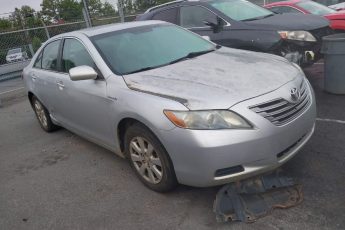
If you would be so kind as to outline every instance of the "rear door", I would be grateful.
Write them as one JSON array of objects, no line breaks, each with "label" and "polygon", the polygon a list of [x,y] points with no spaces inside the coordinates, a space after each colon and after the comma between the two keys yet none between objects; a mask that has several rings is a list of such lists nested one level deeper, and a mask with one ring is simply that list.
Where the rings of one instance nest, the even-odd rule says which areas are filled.
[{"label": "rear door", "polygon": [[58,39],[47,44],[44,48],[40,53],[34,63],[33,67],[29,73],[29,79],[32,83],[34,92],[33,92],[36,96],[45,106],[50,112],[53,116],[54,108],[54,102],[56,93],[55,85],[56,87],[55,79],[58,74],[58,55],[61,42],[61,39]]},{"label": "rear door", "polygon": [[[57,118],[67,127],[81,134],[107,145],[111,145],[113,143],[112,136],[112,125],[109,118],[112,100],[106,97],[106,83],[87,49],[80,40],[73,38],[66,38],[63,43],[61,59],[61,72],[56,79],[56,87],[58,94],[56,100],[56,104]],[[96,80],[88,80],[72,81],[69,76],[69,70],[74,67],[83,66],[81,65],[86,65],[95,69],[100,74]]]}]

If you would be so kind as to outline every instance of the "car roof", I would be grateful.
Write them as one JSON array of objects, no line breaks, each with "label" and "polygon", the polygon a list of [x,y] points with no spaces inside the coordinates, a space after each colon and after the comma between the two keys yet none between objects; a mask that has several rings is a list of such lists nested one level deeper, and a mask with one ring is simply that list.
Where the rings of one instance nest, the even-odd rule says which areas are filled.
[{"label": "car roof", "polygon": [[169,24],[169,23],[161,21],[149,20],[151,21],[137,21],[133,22],[117,23],[107,25],[92,27],[76,31],[61,34],[56,36],[56,38],[70,36],[77,36],[81,34],[91,37],[97,35],[115,31],[123,30],[132,28],[145,26],[150,25]]},{"label": "car roof", "polygon": [[150,8],[145,11],[144,14],[149,13],[155,10],[161,9],[165,9],[164,8],[169,6],[178,4],[183,3],[194,3],[194,2],[198,3],[202,3],[207,4],[209,2],[216,1],[214,0],[175,0],[177,1],[173,1],[161,4]]},{"label": "car roof", "polygon": [[288,1],[281,1],[268,4],[264,5],[267,6],[272,6],[287,5],[295,5],[295,4],[300,2],[311,1],[309,0],[292,0]]}]

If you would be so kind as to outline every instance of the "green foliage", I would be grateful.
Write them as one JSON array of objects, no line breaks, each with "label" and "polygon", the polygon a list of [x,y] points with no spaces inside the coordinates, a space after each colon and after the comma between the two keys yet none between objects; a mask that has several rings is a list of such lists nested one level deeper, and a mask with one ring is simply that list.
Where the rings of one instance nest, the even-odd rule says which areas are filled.
[{"label": "green foliage", "polygon": [[82,10],[82,6],[80,2],[77,0],[61,0],[59,4],[59,16],[66,21],[77,21],[83,18]]},{"label": "green foliage", "polygon": [[35,53],[40,47],[42,43],[40,38],[36,37],[35,36],[32,40],[32,46]]},{"label": "green foliage", "polygon": [[105,16],[109,15],[108,16],[114,15],[116,14],[116,10],[114,8],[110,3],[106,2],[105,2],[102,7],[100,11],[101,13],[101,15]]},{"label": "green foliage", "polygon": [[10,29],[11,29],[12,25],[11,21],[7,19],[1,19],[0,17],[0,31],[6,31]]},{"label": "green foliage", "polygon": [[43,0],[41,5],[42,9],[41,14],[47,24],[51,23],[54,19],[62,19],[65,21],[75,21],[79,20],[83,18],[82,11],[82,4],[80,1],[76,0]]}]

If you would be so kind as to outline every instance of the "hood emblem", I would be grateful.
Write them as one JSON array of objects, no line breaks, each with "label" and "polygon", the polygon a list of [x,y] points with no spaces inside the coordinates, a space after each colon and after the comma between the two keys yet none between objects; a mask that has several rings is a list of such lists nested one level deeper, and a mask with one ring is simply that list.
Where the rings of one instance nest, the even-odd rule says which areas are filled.
[{"label": "hood emblem", "polygon": [[299,101],[301,97],[301,93],[299,89],[298,91],[298,89],[294,87],[294,89],[293,87],[290,91],[291,98],[293,102],[297,102]]}]

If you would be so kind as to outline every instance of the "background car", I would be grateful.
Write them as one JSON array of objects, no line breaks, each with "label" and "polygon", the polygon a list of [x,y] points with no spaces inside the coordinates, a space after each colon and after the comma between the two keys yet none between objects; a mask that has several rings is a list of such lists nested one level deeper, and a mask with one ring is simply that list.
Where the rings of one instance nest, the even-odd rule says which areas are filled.
[{"label": "background car", "polygon": [[289,160],[305,145],[313,134],[316,112],[315,99],[313,91],[302,70],[296,65],[279,56],[224,47],[215,44],[187,30],[169,23],[153,21],[144,21],[97,27],[60,35],[50,39],[36,54],[31,62],[24,70],[23,77],[29,100],[42,128],[48,132],[55,130],[58,126],[62,126],[127,158],[139,179],[149,188],[161,192],[171,190],[178,183],[189,185],[203,187],[223,184],[275,169]]},{"label": "background car", "polygon": [[341,2],[343,3],[340,3],[328,6],[328,7],[338,11],[343,10],[345,10],[345,2]]},{"label": "background car", "polygon": [[309,65],[318,60],[321,56],[320,52],[322,37],[333,33],[328,21],[318,16],[308,15],[277,15],[266,9],[244,0],[213,0],[207,1],[202,0],[198,1],[175,1],[148,9],[143,15],[138,16],[137,20],[160,20],[170,22],[181,26],[203,36],[208,36],[214,42],[224,46],[255,51],[265,52],[283,56],[289,60],[304,66]]},{"label": "background car", "polygon": [[7,63],[15,62],[19,61],[23,61],[28,59],[28,56],[25,50],[24,52],[22,48],[16,48],[14,49],[10,49],[7,53],[6,59]]},{"label": "background car", "polygon": [[309,0],[293,0],[291,1],[283,1],[265,5],[265,7],[273,12],[280,14],[286,13],[309,14],[317,15],[322,16],[330,20],[331,24],[329,25],[335,30],[341,32],[345,32],[345,11],[337,11],[328,7],[313,1]]}]

